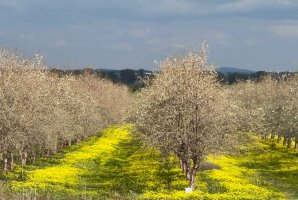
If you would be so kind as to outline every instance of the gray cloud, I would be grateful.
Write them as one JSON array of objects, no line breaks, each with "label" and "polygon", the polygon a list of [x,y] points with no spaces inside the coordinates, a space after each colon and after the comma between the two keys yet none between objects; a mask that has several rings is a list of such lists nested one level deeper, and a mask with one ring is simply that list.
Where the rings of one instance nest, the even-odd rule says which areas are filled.
[{"label": "gray cloud", "polygon": [[296,21],[288,21],[281,23],[276,24],[269,26],[269,31],[274,34],[279,36],[291,38],[296,39],[294,38],[298,39],[298,20]]},{"label": "gray cloud", "polygon": [[251,67],[257,69],[270,69],[280,65],[287,69],[295,69],[294,61],[298,59],[294,52],[298,51],[298,2],[293,0],[207,0],[154,0],[150,1],[140,0],[121,1],[111,0],[88,0],[84,1],[74,0],[45,0],[41,1],[33,0],[1,0],[0,5],[0,45],[15,48],[20,48],[29,54],[37,51],[43,53],[50,65],[82,67],[86,65],[92,64],[98,67],[108,67],[115,68],[132,67],[137,68],[141,67],[150,68],[154,67],[153,60],[161,60],[165,56],[182,52],[189,48],[198,48],[201,41],[206,39],[209,44],[211,61],[220,66]]},{"label": "gray cloud", "polygon": [[78,19],[85,20],[95,20],[105,18],[140,20],[166,20],[187,19],[197,17],[209,17],[221,15],[229,16],[238,15],[249,16],[251,17],[255,15],[267,18],[276,18],[277,16],[281,18],[288,18],[297,17],[298,1],[288,0],[228,0],[230,1],[224,0],[220,1],[216,0],[211,0],[207,1],[201,0],[187,0],[183,1],[175,0],[150,0],[152,1],[138,0],[121,1],[111,0],[103,0],[99,1],[93,0],[82,1],[78,0],[45,0],[41,1],[33,0],[18,1],[14,0],[3,0],[0,4],[1,13],[7,14],[8,12],[16,14],[20,17],[25,17],[24,19],[38,20],[40,19],[48,21],[57,19],[69,21],[73,19],[76,23]]}]

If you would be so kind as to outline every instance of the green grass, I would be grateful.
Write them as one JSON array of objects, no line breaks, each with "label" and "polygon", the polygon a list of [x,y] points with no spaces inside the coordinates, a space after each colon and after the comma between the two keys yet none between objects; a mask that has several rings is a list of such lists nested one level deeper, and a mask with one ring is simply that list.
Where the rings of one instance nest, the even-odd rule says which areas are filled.
[{"label": "green grass", "polygon": [[210,156],[208,162],[221,167],[221,169],[198,172],[198,186],[196,191],[190,194],[185,194],[184,189],[188,184],[178,166],[177,160],[173,157],[165,158],[156,150],[143,147],[141,142],[133,135],[131,125],[107,128],[100,136],[91,138],[49,159],[41,159],[33,165],[26,166],[23,172],[19,167],[15,172],[8,175],[10,185],[13,191],[28,194],[37,194],[41,196],[50,196],[54,199],[211,199],[261,199],[298,199],[298,154],[279,145],[263,142],[257,142],[241,149],[241,153],[236,155]]},{"label": "green grass", "polygon": [[286,195],[286,199],[298,199],[298,152],[296,152],[292,149],[288,149],[280,144],[273,143],[269,141],[265,141],[267,142],[262,142],[257,145],[251,147],[251,152],[246,157],[242,156],[242,162],[240,166],[248,169],[255,170],[260,178],[260,185],[270,188],[278,190],[282,192]]}]

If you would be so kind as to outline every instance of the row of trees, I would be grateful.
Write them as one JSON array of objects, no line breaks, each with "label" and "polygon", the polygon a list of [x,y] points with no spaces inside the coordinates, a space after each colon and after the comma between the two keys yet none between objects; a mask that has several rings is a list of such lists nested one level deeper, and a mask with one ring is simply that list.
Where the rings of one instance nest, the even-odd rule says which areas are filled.
[{"label": "row of trees", "polygon": [[50,155],[75,142],[86,139],[89,136],[97,133],[105,127],[122,120],[124,109],[129,99],[129,93],[126,87],[117,85],[103,79],[99,79],[89,75],[75,76],[60,76],[47,70],[42,58],[37,55],[31,59],[24,58],[20,53],[10,51],[2,48],[0,51],[0,159],[3,164],[3,170],[13,169],[15,161],[26,165],[27,158],[33,161],[38,157],[42,157]]},{"label": "row of trees", "polygon": [[52,73],[53,72],[62,75],[60,76],[67,75],[74,75],[78,76],[86,73],[91,74],[94,76],[96,76],[110,80],[114,83],[120,84],[124,84],[128,86],[132,92],[134,92],[144,87],[142,80],[145,77],[150,77],[152,73],[153,72],[142,69],[134,70],[132,69],[114,70],[94,69],[90,67],[86,67],[88,68],[80,69],[55,69],[57,68],[50,69]]},{"label": "row of trees", "polygon": [[146,143],[155,147],[159,147],[164,153],[173,153],[179,158],[181,169],[189,181],[189,187],[194,190],[196,173],[207,155],[228,149],[241,142],[243,133],[251,130],[266,137],[270,134],[272,139],[277,135],[279,139],[283,138],[290,148],[291,141],[295,138],[297,149],[298,133],[298,78],[295,76],[279,79],[264,77],[262,81],[255,82],[249,81],[231,85],[220,84],[217,73],[208,65],[206,48],[204,44],[201,51],[196,52],[192,51],[181,57],[168,58],[161,62],[159,72],[154,77],[146,83],[146,87],[138,94],[132,118]]},{"label": "row of trees", "polygon": [[249,122],[249,125],[248,129],[252,129],[256,133],[260,133],[263,139],[269,138],[273,140],[276,136],[279,143],[283,138],[283,144],[288,146],[289,149],[293,141],[295,142],[294,149],[298,149],[298,78],[295,74],[290,76],[285,76],[280,79],[276,79],[271,77],[264,77],[262,81],[258,83],[248,81],[248,82],[237,84],[230,88],[231,94],[235,100],[235,101],[241,108],[243,113],[246,113],[245,120]]},{"label": "row of trees", "polygon": [[[207,62],[207,51],[204,44],[201,51],[190,52],[183,56],[168,58],[161,62],[159,72],[148,80],[144,89],[136,94],[135,105],[130,117],[140,131],[146,143],[160,148],[164,154],[173,153],[179,158],[181,169],[189,181],[189,187],[194,189],[197,171],[207,155],[227,149],[239,143],[240,132],[251,130],[261,134],[264,138],[271,134],[271,138],[277,137],[290,147],[293,140],[297,149],[298,134],[298,95],[297,90],[298,80],[296,76],[286,76],[281,79],[272,79],[266,76],[263,81],[255,82],[248,81],[232,85],[222,85],[218,79],[218,75]],[[130,103],[130,96],[127,87],[116,85],[106,80],[95,77],[90,72],[80,76],[62,75],[53,71],[48,71],[40,56],[36,56],[32,59],[28,59],[17,53],[1,49],[0,54],[0,159],[3,163],[3,170],[13,169],[15,161],[24,164],[28,158],[33,161],[38,157],[48,156],[75,142],[85,139],[101,130],[108,125],[121,121],[125,113],[125,107]]]}]

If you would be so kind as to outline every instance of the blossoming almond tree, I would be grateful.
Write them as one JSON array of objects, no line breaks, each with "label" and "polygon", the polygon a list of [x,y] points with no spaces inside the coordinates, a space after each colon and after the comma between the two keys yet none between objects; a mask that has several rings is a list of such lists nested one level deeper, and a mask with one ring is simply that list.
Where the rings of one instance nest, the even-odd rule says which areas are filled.
[{"label": "blossoming almond tree", "polygon": [[197,52],[193,51],[181,57],[168,58],[160,63],[160,69],[151,83],[138,94],[135,115],[134,119],[137,127],[142,134],[145,142],[152,145],[173,153],[178,156],[181,168],[186,177],[189,181],[189,187],[194,190],[197,171],[201,163],[208,154],[219,151],[224,147],[229,146],[233,137],[230,131],[234,128],[235,120],[233,112],[233,105],[229,102],[226,91],[216,82],[216,72],[212,70],[208,69],[206,47],[204,44],[202,50]]},{"label": "blossoming almond tree", "polygon": [[90,75],[78,76],[54,74],[48,71],[41,57],[37,55],[31,59],[26,58],[17,52],[12,51],[5,49],[0,49],[0,160],[3,164],[3,171],[7,171],[10,167],[12,170],[15,162],[26,164],[27,158],[34,162],[36,157],[45,157],[62,149],[66,146],[70,146],[74,142],[79,141],[97,133],[112,123],[120,122],[124,114],[124,108],[128,104],[130,97],[127,87],[114,84],[108,81]]},{"label": "blossoming almond tree", "polygon": [[249,81],[237,84],[229,88],[231,95],[235,102],[242,111],[240,123],[242,128],[253,131],[255,134],[260,134],[264,140],[270,136],[271,140],[273,140],[277,134],[279,143],[283,137],[284,139],[283,144],[288,146],[290,149],[293,138],[295,141],[295,149],[297,149],[298,117],[298,94],[297,90],[298,82],[297,75],[292,75],[290,76],[286,75],[278,78],[269,76],[265,77],[264,76],[260,82],[253,82]]}]

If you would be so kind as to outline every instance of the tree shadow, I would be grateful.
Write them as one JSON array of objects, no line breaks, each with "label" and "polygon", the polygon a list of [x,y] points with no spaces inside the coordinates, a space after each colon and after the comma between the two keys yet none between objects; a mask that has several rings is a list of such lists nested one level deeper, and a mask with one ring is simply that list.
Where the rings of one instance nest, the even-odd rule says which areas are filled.
[{"label": "tree shadow", "polygon": [[80,188],[91,191],[97,191],[100,195],[107,196],[111,193],[116,192],[125,196],[128,194],[142,194],[145,190],[156,191],[164,189],[174,189],[179,187],[180,189],[186,187],[178,184],[171,184],[184,178],[178,168],[178,171],[176,160],[165,158],[156,150],[144,148],[140,140],[138,139],[128,139],[122,141],[115,147],[116,149],[112,154],[110,159],[104,163],[100,161],[100,157],[90,161],[94,164],[89,164],[90,171],[82,176],[82,183],[85,182],[85,186],[80,186]]},{"label": "tree shadow", "polygon": [[269,189],[282,192],[286,194],[288,199],[298,199],[298,165],[297,159],[298,153],[282,147],[277,147],[274,145],[268,145],[268,147],[254,151],[248,153],[247,159],[242,162],[241,166],[251,169],[256,170],[256,175],[255,179],[259,179],[262,180],[257,183]]}]

